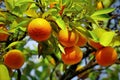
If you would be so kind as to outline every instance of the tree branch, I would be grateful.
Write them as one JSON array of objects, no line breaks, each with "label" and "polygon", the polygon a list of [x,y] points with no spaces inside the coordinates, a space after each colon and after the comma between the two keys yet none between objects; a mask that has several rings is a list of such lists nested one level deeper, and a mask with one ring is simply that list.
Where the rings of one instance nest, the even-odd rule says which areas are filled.
[{"label": "tree branch", "polygon": [[65,80],[69,80],[76,76],[77,75],[84,72],[85,71],[86,71],[92,68],[96,65],[98,64],[95,62],[91,63],[93,64],[89,64],[87,65],[82,69],[78,71],[77,71],[71,75],[68,79],[63,79]]},{"label": "tree branch", "polygon": [[69,80],[81,73],[83,73],[83,72],[88,70],[92,68],[96,65],[97,65],[97,61],[96,63],[94,60],[93,58],[85,67],[78,71],[75,71],[77,67],[78,64],[73,65],[67,70],[66,71],[62,77],[61,76],[60,80]]},{"label": "tree branch", "polygon": [[18,75],[17,76],[17,80],[21,80],[21,73],[20,69],[17,69]]},{"label": "tree branch", "polygon": [[43,11],[41,0],[37,1],[39,0],[36,0],[37,4],[36,2],[36,6],[38,6],[42,13],[44,13],[44,9]]}]

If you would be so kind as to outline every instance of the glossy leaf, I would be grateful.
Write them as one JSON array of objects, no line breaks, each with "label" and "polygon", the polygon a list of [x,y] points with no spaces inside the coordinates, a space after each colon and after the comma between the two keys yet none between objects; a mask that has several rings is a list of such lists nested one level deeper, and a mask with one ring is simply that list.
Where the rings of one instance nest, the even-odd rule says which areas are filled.
[{"label": "glossy leaf", "polygon": [[20,6],[27,3],[33,3],[35,1],[31,0],[20,0],[16,1],[15,7],[16,6]]},{"label": "glossy leaf", "polygon": [[63,30],[67,29],[66,28],[65,22],[63,21],[61,17],[57,16],[58,17],[53,16],[54,19],[58,26]]},{"label": "glossy leaf", "polygon": [[110,18],[111,17],[105,14],[100,14],[102,15],[98,15],[92,16],[92,19],[97,20],[104,20],[102,21],[106,20],[109,20]]},{"label": "glossy leaf", "polygon": [[96,41],[97,43],[99,40],[99,39],[96,34],[92,31],[88,31],[92,39]]},{"label": "glossy leaf", "polygon": [[48,17],[49,15],[53,15],[53,16],[58,14],[58,13],[57,9],[51,8],[53,9],[49,9],[46,13],[45,11],[42,15],[42,18]]},{"label": "glossy leaf", "polygon": [[78,30],[78,31],[86,36],[90,36],[90,35],[87,29],[81,26],[79,26],[75,28]]},{"label": "glossy leaf", "polygon": [[12,10],[15,6],[15,0],[3,0],[5,1],[6,9],[8,10]]},{"label": "glossy leaf", "polygon": [[23,43],[20,41],[14,41],[16,42],[12,42],[12,43],[8,45],[9,46],[4,49],[7,49],[17,45],[18,44]]},{"label": "glossy leaf", "polygon": [[10,29],[11,29],[15,28],[18,24],[16,20],[12,22]]},{"label": "glossy leaf", "polygon": [[38,16],[36,12],[36,10],[32,9],[28,9],[25,13],[26,15],[30,17],[37,18]]},{"label": "glossy leaf", "polygon": [[10,80],[10,78],[9,73],[7,68],[4,64],[0,64],[0,80]]},{"label": "glossy leaf", "polygon": [[0,22],[5,22],[6,19],[4,17],[0,17]]},{"label": "glossy leaf", "polygon": [[105,29],[98,27],[93,30],[93,31],[99,39],[100,39],[104,32],[106,32]]},{"label": "glossy leaf", "polygon": [[120,46],[120,36],[117,36],[113,37],[113,38],[110,44],[108,45],[113,46],[115,47],[116,46]]},{"label": "glossy leaf", "polygon": [[115,10],[115,8],[103,8],[105,9],[98,10],[94,12],[91,16],[95,16],[103,14],[106,14],[111,12]]},{"label": "glossy leaf", "polygon": [[102,36],[100,38],[100,44],[102,44],[104,46],[108,46],[112,40],[115,35],[115,33],[111,31],[109,32],[104,32]]}]

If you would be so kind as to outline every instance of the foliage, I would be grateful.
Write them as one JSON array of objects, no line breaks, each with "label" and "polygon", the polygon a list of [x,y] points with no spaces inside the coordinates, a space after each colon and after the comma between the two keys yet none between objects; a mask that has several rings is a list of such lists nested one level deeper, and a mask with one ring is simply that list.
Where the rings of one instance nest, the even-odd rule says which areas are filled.
[{"label": "foliage", "polygon": [[[119,55],[120,55],[120,32],[118,29],[114,30],[111,29],[107,26],[110,26],[109,20],[110,20],[115,16],[110,14],[111,13],[116,9],[114,8],[110,8],[110,5],[114,2],[111,0],[105,0],[109,2],[109,4],[103,0],[4,0],[0,0],[0,24],[4,24],[6,28],[7,26],[8,32],[4,32],[9,35],[8,39],[5,41],[0,41],[0,65],[3,64],[3,57],[9,50],[16,49],[21,50],[25,56],[26,60],[24,64],[21,68],[16,70],[12,70],[12,73],[9,71],[11,79],[24,80],[69,80],[76,77],[81,79],[85,79],[88,78],[92,80],[95,80],[102,77],[99,77],[104,74],[108,75],[105,79],[104,77],[103,80],[118,80],[118,77],[120,66],[119,56],[118,56],[118,60],[113,65],[106,67],[98,65],[95,59],[95,55],[91,54],[97,50],[91,46],[87,43],[84,46],[80,47],[83,52],[83,56],[82,61],[76,64],[72,65],[68,65],[64,64],[61,58],[61,53],[64,53],[64,46],[60,44],[59,40],[58,39],[58,34],[60,30],[66,30],[75,31],[83,35],[88,39],[92,39],[96,42],[98,42],[105,47],[108,46],[114,47],[118,54]],[[46,19],[50,24],[52,26],[52,30],[51,35],[49,39],[44,41],[38,42],[31,39],[27,32],[27,27],[30,21],[34,19],[39,18],[37,17]],[[102,9],[98,9],[96,8],[97,4],[98,1],[102,1],[104,7]],[[83,66],[80,70],[76,71],[78,65]],[[57,2],[55,3],[53,8],[50,8],[50,4],[54,2]],[[83,73],[87,75],[80,76],[79,78],[78,74],[82,74]],[[32,43],[33,40],[35,44]],[[1,30],[0,30],[1,33],[3,31]]]}]

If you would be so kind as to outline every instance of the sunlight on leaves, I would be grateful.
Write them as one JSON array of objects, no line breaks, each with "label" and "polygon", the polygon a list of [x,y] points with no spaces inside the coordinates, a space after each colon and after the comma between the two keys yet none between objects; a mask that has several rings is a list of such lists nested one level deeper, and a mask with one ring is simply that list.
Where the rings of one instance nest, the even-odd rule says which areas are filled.
[{"label": "sunlight on leaves", "polygon": [[112,40],[115,34],[115,33],[111,31],[112,32],[104,32],[102,36],[100,38],[100,44],[102,44],[104,46],[108,46]]}]

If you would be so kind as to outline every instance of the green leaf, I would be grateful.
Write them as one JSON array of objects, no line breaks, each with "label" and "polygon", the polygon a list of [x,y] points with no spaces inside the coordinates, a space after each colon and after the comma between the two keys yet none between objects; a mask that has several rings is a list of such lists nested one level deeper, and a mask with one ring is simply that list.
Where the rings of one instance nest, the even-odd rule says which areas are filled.
[{"label": "green leaf", "polygon": [[75,28],[78,30],[78,31],[86,36],[90,36],[90,35],[87,29],[81,26],[79,26]]},{"label": "green leaf", "polygon": [[26,15],[34,18],[38,17],[37,11],[38,7],[34,4],[30,4],[30,6],[29,4],[27,8],[29,8],[25,11],[24,11]]},{"label": "green leaf", "polygon": [[112,40],[115,34],[115,33],[111,31],[109,32],[104,32],[102,36],[100,38],[100,44],[104,46],[108,46]]},{"label": "green leaf", "polygon": [[73,2],[73,0],[63,0],[63,5],[64,5],[68,8],[70,8],[72,6]]},{"label": "green leaf", "polygon": [[110,5],[111,5],[117,0],[100,0],[102,1],[105,8],[110,7]]},{"label": "green leaf", "polygon": [[10,30],[11,29],[15,28],[18,24],[16,20],[14,20],[10,26]]},{"label": "green leaf", "polygon": [[26,31],[26,27],[23,27],[30,21],[28,20],[25,20],[21,21],[18,25],[17,21],[13,21],[12,25],[10,27],[9,33],[10,32],[14,33],[16,29],[20,28],[22,31]]},{"label": "green leaf", "polygon": [[28,9],[25,13],[26,15],[30,17],[37,18],[38,16],[36,12],[36,10],[32,9]]},{"label": "green leaf", "polygon": [[46,12],[43,13],[42,18],[44,18],[50,15],[54,15],[58,14],[58,13],[57,9],[51,8],[53,9],[50,9]]},{"label": "green leaf", "polygon": [[[10,80],[10,78],[8,70],[6,66],[2,64],[0,64],[0,80]],[[4,74],[3,75],[3,73],[4,73]]]},{"label": "green leaf", "polygon": [[15,0],[3,0],[5,1],[6,9],[8,10],[12,10],[15,6]]},{"label": "green leaf", "polygon": [[17,0],[15,6],[20,6],[27,3],[33,3],[35,1],[31,0]]},{"label": "green leaf", "polygon": [[58,43],[59,48],[63,54],[64,52],[65,54],[64,47],[59,44]]},{"label": "green leaf", "polygon": [[12,21],[16,20],[16,16],[13,15],[9,13],[6,13],[7,21],[14,22]]},{"label": "green leaf", "polygon": [[24,20],[20,22],[16,27],[21,26],[27,25],[26,24],[30,21],[28,20]]},{"label": "green leaf", "polygon": [[105,29],[98,27],[93,30],[93,31],[99,39],[100,39],[104,32],[106,32]]},{"label": "green leaf", "polygon": [[5,22],[6,19],[4,17],[0,17],[0,22]]},{"label": "green leaf", "polygon": [[32,0],[21,0],[14,2],[16,3],[14,8],[12,9],[12,13],[20,17],[22,17],[24,12],[28,9],[28,11],[30,6],[31,8],[31,3],[35,2]]},{"label": "green leaf", "polygon": [[4,12],[0,12],[0,17],[2,17],[6,18],[6,16]]},{"label": "green leaf", "polygon": [[26,27],[21,26],[20,28],[19,26],[20,30],[21,30],[25,32],[26,31]]},{"label": "green leaf", "polygon": [[19,17],[22,17],[23,13],[21,10],[21,7],[17,6],[12,10],[12,13]]},{"label": "green leaf", "polygon": [[22,41],[14,41],[16,42],[12,42],[12,43],[8,45],[9,46],[4,49],[6,49],[10,48],[18,44],[22,43]]},{"label": "green leaf", "polygon": [[111,17],[106,14],[100,14],[102,15],[97,15],[91,16],[92,19],[97,20],[104,20],[102,21],[106,20],[109,20],[110,18]]},{"label": "green leaf", "polygon": [[92,39],[96,41],[97,43],[99,40],[99,39],[95,33],[93,32],[95,31],[88,31]]},{"label": "green leaf", "polygon": [[57,16],[58,17],[54,16],[53,15],[54,20],[57,24],[62,30],[65,30],[66,28],[65,22],[63,21],[61,17]]},{"label": "green leaf", "polygon": [[91,16],[95,16],[103,14],[106,14],[111,12],[115,10],[115,8],[103,8],[105,9],[101,9],[94,12]]},{"label": "green leaf", "polygon": [[21,80],[28,80],[27,76],[25,75],[21,75]]},{"label": "green leaf", "polygon": [[108,45],[115,47],[116,46],[120,46],[120,36],[115,36],[112,40],[110,44]]}]

